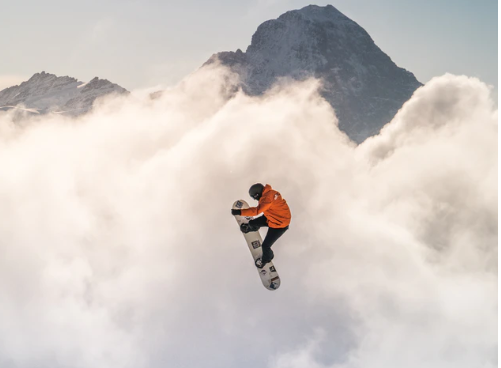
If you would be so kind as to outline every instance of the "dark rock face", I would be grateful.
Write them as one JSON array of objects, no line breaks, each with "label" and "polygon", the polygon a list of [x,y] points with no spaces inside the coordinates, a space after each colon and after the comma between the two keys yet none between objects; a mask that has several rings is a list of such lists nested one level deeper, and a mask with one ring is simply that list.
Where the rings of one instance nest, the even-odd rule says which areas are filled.
[{"label": "dark rock face", "polygon": [[251,95],[261,95],[281,77],[288,77],[298,80],[314,76],[324,82],[320,93],[334,108],[339,119],[339,127],[354,141],[360,143],[368,137],[378,133],[382,126],[389,122],[398,110],[411,96],[414,91],[422,85],[411,72],[398,67],[374,42],[365,30],[332,6],[320,7],[311,5],[302,9],[288,12],[276,19],[267,21],[260,25],[252,38],[251,44],[246,51],[224,52],[213,55],[206,64],[218,61],[240,74],[243,91]]}]

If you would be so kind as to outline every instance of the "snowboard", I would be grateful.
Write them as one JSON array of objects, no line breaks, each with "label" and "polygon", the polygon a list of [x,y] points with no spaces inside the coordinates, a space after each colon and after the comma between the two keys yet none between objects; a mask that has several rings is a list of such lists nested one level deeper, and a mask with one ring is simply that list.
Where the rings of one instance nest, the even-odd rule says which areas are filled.
[{"label": "snowboard", "polygon": [[[268,290],[275,290],[279,288],[280,284],[280,279],[275,267],[271,261],[262,268],[256,268],[263,284]],[[262,247],[261,249],[262,239],[259,231],[249,232],[250,233],[243,234],[253,258],[255,262],[262,257]],[[232,209],[245,209],[250,207],[245,200],[236,200],[233,205]],[[247,223],[252,217],[238,216],[234,216],[238,224],[239,228],[242,223]]]}]

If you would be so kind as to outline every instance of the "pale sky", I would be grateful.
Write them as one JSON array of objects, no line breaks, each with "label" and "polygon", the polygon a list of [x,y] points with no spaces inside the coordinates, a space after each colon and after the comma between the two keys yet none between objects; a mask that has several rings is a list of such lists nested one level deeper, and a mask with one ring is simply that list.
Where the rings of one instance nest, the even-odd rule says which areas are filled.
[{"label": "pale sky", "polygon": [[423,84],[433,77],[448,72],[478,77],[486,83],[497,86],[497,0],[422,0],[418,1],[386,0],[337,0],[312,2],[304,0],[247,0],[241,1],[219,0],[210,2],[195,0],[176,1],[132,0],[94,0],[82,1],[50,0],[44,1],[27,0],[2,2],[0,47],[3,51],[0,66],[0,87],[4,88],[43,70],[58,75],[69,75],[85,82],[96,76],[108,79],[130,90],[159,85],[172,85],[203,64],[213,53],[247,48],[258,25],[267,20],[276,18],[285,12],[312,4],[321,6],[330,4],[355,21],[369,33],[379,47],[399,65],[413,72]]},{"label": "pale sky", "polygon": [[[61,114],[38,115],[20,125],[16,111],[0,111],[0,367],[33,368],[172,368],[362,368],[495,368],[498,364],[498,120],[487,84],[497,85],[497,5],[495,1],[445,1],[335,0],[331,4],[365,28],[380,48],[424,83],[380,134],[356,146],[337,128],[335,112],[318,93],[318,80],[280,85],[273,93],[257,98],[238,93],[228,102],[232,88],[225,70],[214,65],[191,74],[181,83],[152,100],[146,89],[126,96],[110,95],[98,100],[92,112],[75,119]],[[131,90],[176,83],[218,51],[245,49],[258,25],[291,9],[303,8],[308,2],[275,0],[207,2],[99,1],[29,0],[0,4],[1,35],[0,83],[19,82],[40,71],[73,76],[85,82],[98,75]],[[273,245],[274,263],[282,281],[279,291],[264,290],[230,207],[240,197],[255,205],[246,192],[254,182],[268,183],[282,194],[292,210],[290,230]],[[481,78],[449,75],[445,72]]]}]

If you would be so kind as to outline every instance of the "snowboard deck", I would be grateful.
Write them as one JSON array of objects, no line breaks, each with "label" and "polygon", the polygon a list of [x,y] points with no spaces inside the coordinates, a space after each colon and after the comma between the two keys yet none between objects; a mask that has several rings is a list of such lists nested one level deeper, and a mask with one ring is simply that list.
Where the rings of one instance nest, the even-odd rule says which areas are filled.
[{"label": "snowboard deck", "polygon": [[[266,289],[271,290],[275,290],[279,288],[280,284],[280,279],[273,262],[269,262],[261,269],[254,266],[257,270],[263,284]],[[254,262],[262,257],[262,238],[259,231],[249,232],[250,233],[243,234],[253,258]],[[236,200],[233,205],[232,209],[245,209],[250,207],[247,202],[243,200]],[[239,226],[243,223],[247,223],[252,217],[238,216],[234,216]]]}]

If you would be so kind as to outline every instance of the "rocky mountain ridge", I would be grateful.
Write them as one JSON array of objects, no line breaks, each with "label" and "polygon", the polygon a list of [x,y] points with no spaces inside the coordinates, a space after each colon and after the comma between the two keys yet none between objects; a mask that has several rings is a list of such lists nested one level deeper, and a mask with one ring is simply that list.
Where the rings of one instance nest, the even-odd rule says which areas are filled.
[{"label": "rocky mountain ridge", "polygon": [[[314,77],[322,81],[321,94],[333,107],[339,120],[339,127],[354,141],[358,143],[375,134],[388,122],[421,84],[411,72],[397,66],[376,44],[363,28],[330,5],[323,7],[312,5],[300,9],[287,12],[275,19],[266,21],[259,26],[245,52],[239,50],[214,54],[203,66],[218,63],[230,68],[240,76],[240,81],[235,89],[240,88],[249,95],[262,95],[283,77],[298,80]],[[62,77],[43,72],[34,74],[27,82],[0,91],[0,110],[17,108],[34,113],[60,113],[77,116],[90,111],[96,98],[112,93],[124,94],[129,92],[123,88],[104,79],[95,78],[86,84],[68,76]]]},{"label": "rocky mountain ridge", "polygon": [[130,93],[125,89],[104,79],[99,79],[97,76],[87,83],[84,83],[74,78],[66,76],[59,77],[53,74],[48,73],[44,72],[34,74],[28,81],[23,82],[19,85],[13,86],[0,91],[0,109],[5,110],[20,107],[32,113],[37,113],[41,114],[51,112],[58,113],[62,113],[75,116],[83,114],[91,110],[94,102],[98,98],[112,93],[125,94]]},{"label": "rocky mountain ridge", "polygon": [[313,77],[321,79],[323,83],[321,94],[334,108],[339,119],[339,127],[354,141],[360,143],[368,137],[378,133],[382,126],[389,122],[398,110],[411,96],[414,91],[422,85],[411,72],[397,66],[374,42],[370,36],[363,28],[330,5],[323,7],[311,5],[301,9],[287,12],[275,19],[264,22],[257,29],[246,51],[222,52],[214,55],[203,65],[208,65],[217,62],[230,68],[240,75],[241,81],[240,87],[249,95],[260,95],[267,91],[279,78],[287,77],[297,80]]}]

